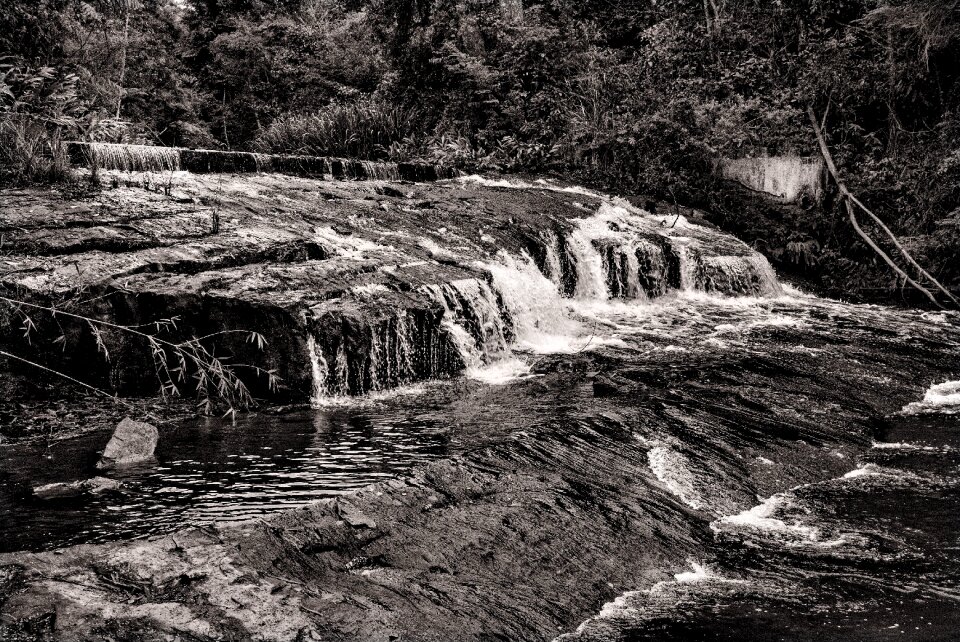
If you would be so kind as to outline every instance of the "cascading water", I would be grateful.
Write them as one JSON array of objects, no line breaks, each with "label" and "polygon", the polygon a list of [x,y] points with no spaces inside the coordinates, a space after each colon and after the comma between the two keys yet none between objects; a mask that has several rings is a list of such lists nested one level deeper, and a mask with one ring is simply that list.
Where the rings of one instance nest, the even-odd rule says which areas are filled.
[{"label": "cascading water", "polygon": [[400,180],[400,175],[398,166],[394,163],[388,163],[368,161],[361,161],[365,176],[369,179],[379,180],[394,181]]},{"label": "cascading water", "polygon": [[747,256],[720,256],[703,258],[701,266],[704,282],[701,288],[709,292],[724,293],[732,292],[747,295],[778,296],[784,292],[769,261],[763,255],[755,254]]},{"label": "cascading water", "polygon": [[99,168],[109,170],[161,172],[162,171],[178,171],[180,167],[180,153],[178,149],[155,146],[100,143],[87,144],[87,149],[93,165]]},{"label": "cascading water", "polygon": [[701,269],[702,268],[700,256],[690,239],[682,238],[674,238],[673,248],[677,257],[679,269],[679,289],[686,291],[692,291],[700,289],[703,284]]},{"label": "cascading water", "polygon": [[477,264],[491,274],[494,284],[512,321],[514,340],[518,348],[540,353],[563,352],[570,351],[572,342],[580,332],[578,324],[570,318],[556,285],[539,270],[530,256],[524,254],[519,260],[505,253],[499,256],[497,261]]},{"label": "cascading water", "polygon": [[312,384],[311,404],[316,404],[326,397],[328,393],[327,389],[328,367],[325,360],[318,350],[315,338],[312,334],[307,334],[307,346],[311,366]]},{"label": "cascading water", "polygon": [[[603,303],[615,298],[641,302],[663,296],[671,290],[729,295],[777,295],[783,293],[766,258],[726,235],[691,224],[682,217],[656,217],[622,202],[604,200],[593,216],[573,220],[561,240],[552,230],[543,231],[538,238],[542,268],[523,250],[518,256],[502,250],[494,260],[475,260],[467,266],[489,276],[421,285],[419,290],[442,311],[437,319],[417,322],[400,310],[395,318],[370,325],[365,331],[368,341],[339,341],[327,351],[334,368],[322,385],[314,386],[335,396],[382,390],[451,372],[445,365],[444,351],[455,353],[461,369],[474,376],[485,368],[511,363],[523,370],[514,352],[549,353],[575,352],[604,343],[597,333],[584,326],[581,305]],[[328,228],[317,228],[317,238],[335,253],[348,258],[361,258],[372,252],[393,251],[363,238],[345,236]],[[427,236],[418,241],[434,261],[457,261],[457,256]],[[376,299],[391,292],[383,284],[353,287],[353,296]]]},{"label": "cascading water", "polygon": [[[258,617],[233,618],[214,602],[228,589],[241,605],[260,605],[316,632],[347,638],[384,634],[383,621],[399,637],[455,638],[459,631],[485,632],[507,639],[546,639],[593,613],[573,640],[755,638],[795,639],[817,626],[835,640],[952,640],[957,629],[958,438],[960,319],[947,312],[929,314],[824,300],[780,287],[766,260],[735,239],[678,217],[657,217],[612,201],[597,207],[578,190],[520,195],[470,187],[410,186],[390,201],[383,186],[327,185],[337,202],[289,206],[266,175],[245,178],[269,205],[246,231],[264,241],[292,230],[320,249],[283,262],[257,250],[244,265],[204,270],[205,274],[151,273],[124,285],[179,312],[186,285],[197,286],[219,324],[242,312],[272,339],[264,356],[285,368],[286,382],[328,410],[261,413],[234,430],[212,419],[162,433],[154,462],[113,474],[122,491],[60,504],[40,496],[84,477],[110,434],[89,434],[81,443],[41,438],[1,452],[0,539],[8,551],[136,536],[141,541],[5,558],[3,626],[12,621],[62,625],[61,616],[92,622],[90,635],[58,635],[78,640],[142,625],[161,637],[186,617],[214,618],[198,635],[291,640],[310,630],[259,629]],[[128,620],[130,591],[114,591],[115,579],[162,588],[162,604],[135,596],[140,615]],[[322,593],[376,608],[325,609],[297,597]],[[162,537],[185,526],[235,519],[242,524]],[[333,495],[338,499],[271,519],[265,514]],[[279,590],[267,577],[297,578],[304,591]],[[406,385],[464,372],[453,384]],[[261,227],[269,216],[282,220],[284,228]],[[310,213],[303,221],[281,207]],[[378,487],[342,496],[376,481]]]},{"label": "cascading water", "polygon": [[273,164],[271,155],[267,154],[255,152],[251,154],[254,160],[257,173],[273,172]]},{"label": "cascading water", "polygon": [[489,286],[475,278],[441,285],[432,284],[423,286],[424,291],[444,308],[443,324],[467,368],[475,368],[496,358],[510,353],[506,321]]},{"label": "cascading water", "polygon": [[546,275],[552,282],[558,286],[562,286],[563,276],[563,269],[559,254],[560,250],[560,243],[555,233],[548,231],[543,234],[543,242],[545,253],[545,269]]},{"label": "cascading water", "polygon": [[575,297],[581,299],[606,300],[609,296],[602,258],[594,245],[594,241],[609,236],[609,231],[597,217],[578,221],[575,228],[566,239],[569,253],[576,268],[576,286],[574,292]]}]

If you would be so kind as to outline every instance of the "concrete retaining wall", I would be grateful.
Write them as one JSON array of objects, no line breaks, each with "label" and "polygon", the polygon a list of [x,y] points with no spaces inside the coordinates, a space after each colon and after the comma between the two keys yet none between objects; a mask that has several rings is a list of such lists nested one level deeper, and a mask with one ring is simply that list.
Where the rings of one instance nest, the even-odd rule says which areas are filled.
[{"label": "concrete retaining wall", "polygon": [[72,163],[81,166],[95,166],[100,169],[135,171],[160,171],[183,170],[195,173],[243,173],[268,172],[315,178],[401,180],[423,182],[452,178],[460,174],[457,170],[437,165],[418,163],[389,163],[325,157],[263,154],[243,152],[97,143],[69,142],[68,147]]},{"label": "concrete retaining wall", "polygon": [[826,180],[826,169],[823,160],[819,158],[812,159],[795,156],[766,156],[756,158],[722,159],[718,164],[717,171],[723,178],[736,181],[751,189],[777,197],[789,203],[797,202],[804,194],[818,203],[822,201]]}]

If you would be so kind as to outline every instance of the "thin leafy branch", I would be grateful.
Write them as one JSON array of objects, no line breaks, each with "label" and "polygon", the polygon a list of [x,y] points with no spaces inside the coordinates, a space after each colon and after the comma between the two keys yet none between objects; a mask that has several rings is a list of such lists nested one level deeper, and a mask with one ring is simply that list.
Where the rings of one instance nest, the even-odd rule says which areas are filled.
[{"label": "thin leafy branch", "polygon": [[[214,414],[218,408],[226,407],[226,414],[233,414],[238,410],[247,410],[256,404],[248,387],[236,373],[237,369],[248,370],[255,376],[264,379],[270,392],[276,392],[282,380],[276,371],[245,363],[230,363],[226,357],[217,356],[206,344],[215,338],[236,334],[245,335],[248,342],[261,351],[267,347],[267,340],[258,332],[241,330],[224,330],[180,341],[172,341],[156,336],[161,332],[176,330],[176,319],[164,319],[138,326],[127,326],[46,305],[33,303],[0,296],[0,300],[10,305],[23,319],[24,338],[30,343],[38,328],[24,308],[47,312],[54,318],[66,317],[82,321],[91,332],[99,352],[109,364],[110,356],[104,336],[104,330],[118,331],[141,338],[149,347],[162,398],[179,397],[183,388],[190,386],[196,396],[198,411],[207,415]],[[75,382],[75,378],[50,368],[14,355],[16,359]],[[140,328],[153,325],[157,334],[152,334]],[[62,334],[53,341],[65,345],[65,335]],[[81,384],[102,393],[110,395],[87,384]]]}]

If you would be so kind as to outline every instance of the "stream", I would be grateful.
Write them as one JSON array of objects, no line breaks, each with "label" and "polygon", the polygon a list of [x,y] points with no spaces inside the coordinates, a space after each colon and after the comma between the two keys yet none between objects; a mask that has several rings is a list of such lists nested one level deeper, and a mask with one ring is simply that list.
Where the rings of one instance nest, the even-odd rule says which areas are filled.
[{"label": "stream", "polygon": [[[30,499],[30,485],[89,477],[110,434],[93,433],[53,442],[0,447],[0,543],[4,551],[45,550],[68,545],[157,536],[191,525],[256,519],[407,474],[431,462],[493,450],[520,463],[545,458],[567,461],[572,469],[611,473],[609,462],[584,455],[620,441],[618,456],[638,456],[629,486],[663,522],[651,525],[662,544],[695,542],[700,551],[664,581],[641,583],[597,606],[595,615],[559,638],[565,640],[807,640],[814,629],[823,640],[953,640],[960,625],[960,319],[955,313],[911,311],[821,299],[779,281],[759,254],[698,258],[697,246],[706,242],[690,224],[670,256],[644,239],[640,218],[605,205],[537,266],[529,257],[502,255],[481,265],[490,282],[468,281],[424,288],[444,311],[444,325],[465,366],[463,375],[417,383],[400,381],[416,357],[401,319],[394,335],[373,339],[364,373],[328,345],[325,354],[311,342],[314,378],[313,407],[283,414],[258,413],[236,421],[196,420],[162,431],[155,462],[115,474],[122,492],[57,504]],[[563,263],[575,263],[576,285],[564,289]],[[672,259],[677,273],[671,285],[665,274]],[[403,384],[390,389],[379,382],[396,380]]]}]

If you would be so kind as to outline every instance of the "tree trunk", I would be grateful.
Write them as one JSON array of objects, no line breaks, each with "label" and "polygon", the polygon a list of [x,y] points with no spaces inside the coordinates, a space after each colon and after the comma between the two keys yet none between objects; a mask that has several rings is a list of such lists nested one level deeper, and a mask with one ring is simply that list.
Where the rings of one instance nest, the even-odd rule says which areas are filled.
[{"label": "tree trunk", "polygon": [[123,83],[124,83],[129,43],[130,13],[130,5],[128,1],[124,4],[125,10],[123,45],[121,52],[121,59],[118,83],[118,93],[116,109],[116,119],[120,119],[122,101],[124,93]]},{"label": "tree trunk", "polygon": [[863,210],[885,233],[908,262],[912,266],[925,278],[944,294],[956,305],[960,308],[960,301],[935,278],[920,266],[888,227],[870,210],[851,193],[841,179],[818,120],[812,107],[808,107],[808,115],[829,172],[838,186],[852,225],[859,236],[906,282],[929,298],[936,306],[943,308],[934,295],[926,288],[913,279],[890,258],[859,225],[855,215],[854,205]]}]

